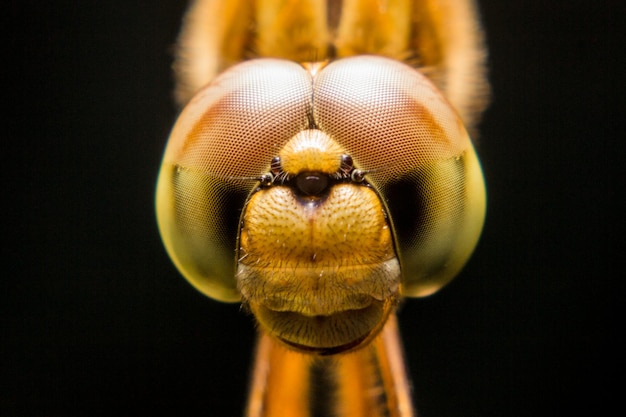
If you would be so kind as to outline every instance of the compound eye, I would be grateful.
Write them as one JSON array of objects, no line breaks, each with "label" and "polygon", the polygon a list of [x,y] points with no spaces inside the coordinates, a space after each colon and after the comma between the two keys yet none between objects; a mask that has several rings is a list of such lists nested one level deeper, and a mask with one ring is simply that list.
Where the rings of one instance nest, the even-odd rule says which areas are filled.
[{"label": "compound eye", "polygon": [[[314,80],[314,101],[313,114],[316,125],[337,142],[354,161],[356,168],[349,175],[353,183],[365,182],[378,192],[394,234],[395,250],[401,262],[403,296],[426,296],[436,291],[452,279],[467,261],[479,238],[485,214],[485,189],[481,167],[471,141],[459,116],[446,99],[428,79],[413,68],[399,62],[376,56],[359,56],[332,61],[317,74]],[[344,172],[349,166],[349,160],[342,159],[340,171]]]},{"label": "compound eye", "polygon": [[328,188],[329,180],[327,175],[319,173],[302,173],[297,175],[296,180],[296,185],[299,191],[304,194],[308,196],[319,196]]},{"label": "compound eye", "polygon": [[241,300],[235,279],[237,238],[239,233],[241,213],[249,194],[257,184],[267,188],[281,178],[281,159],[271,160],[290,138],[309,126],[311,77],[300,64],[274,59],[256,59],[231,67],[198,93],[183,110],[171,133],[161,166],[157,188],[156,205],[159,228],[165,247],[176,266],[192,285],[208,296],[221,301],[232,302]]}]

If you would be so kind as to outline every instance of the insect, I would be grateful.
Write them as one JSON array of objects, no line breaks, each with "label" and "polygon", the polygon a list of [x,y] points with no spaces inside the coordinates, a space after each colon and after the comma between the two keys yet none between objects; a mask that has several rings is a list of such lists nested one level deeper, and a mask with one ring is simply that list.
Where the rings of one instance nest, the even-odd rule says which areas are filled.
[{"label": "insect", "polygon": [[242,303],[257,318],[259,338],[246,416],[414,416],[395,316],[395,308],[403,297],[429,296],[451,280],[467,262],[480,236],[487,204],[481,167],[466,127],[472,128],[486,104],[485,54],[475,6],[471,0],[357,0],[329,1],[260,0],[256,1],[196,0],[188,10],[178,44],[176,97],[183,109],[171,133],[160,170],[156,200],[158,224],[167,252],[184,277],[201,292],[218,301]]}]

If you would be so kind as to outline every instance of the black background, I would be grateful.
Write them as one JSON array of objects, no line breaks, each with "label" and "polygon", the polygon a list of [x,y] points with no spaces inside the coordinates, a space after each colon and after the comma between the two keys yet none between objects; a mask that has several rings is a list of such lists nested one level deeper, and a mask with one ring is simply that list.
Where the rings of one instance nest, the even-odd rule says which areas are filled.
[{"label": "black background", "polygon": [[[235,305],[223,305],[199,295],[178,274],[162,248],[153,213],[153,193],[161,155],[176,112],[171,95],[171,54],[185,2],[123,1],[11,1],[2,8],[14,30],[4,37],[4,132],[3,275],[1,280],[0,415],[145,415],[157,412],[180,415],[240,416],[245,398],[254,337],[253,321]],[[429,299],[407,301],[399,314],[418,409],[422,417],[598,415],[607,409],[623,376],[623,354],[617,346],[625,328],[616,305],[625,293],[617,245],[625,206],[617,198],[624,138],[622,101],[624,32],[624,2],[488,0],[480,2],[488,40],[494,101],[485,115],[478,147],[488,184],[488,216],[482,240],[465,270],[449,287]]]}]

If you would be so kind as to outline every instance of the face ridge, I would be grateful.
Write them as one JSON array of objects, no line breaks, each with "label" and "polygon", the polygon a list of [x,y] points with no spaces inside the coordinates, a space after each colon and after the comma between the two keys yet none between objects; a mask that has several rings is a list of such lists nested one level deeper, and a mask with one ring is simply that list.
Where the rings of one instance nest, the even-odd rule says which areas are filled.
[{"label": "face ridge", "polygon": [[[280,165],[272,166],[277,176],[272,185],[260,188],[252,194],[244,210],[240,239],[238,271],[236,277],[243,298],[266,331],[295,349],[321,351],[350,349],[375,336],[397,303],[400,275],[399,264],[393,248],[393,240],[383,207],[376,193],[365,182],[353,183],[341,169],[345,153],[335,141],[319,130],[306,130],[294,136],[279,153]],[[320,192],[308,194],[301,191],[296,180],[303,175],[316,178],[324,178],[328,185]]]}]

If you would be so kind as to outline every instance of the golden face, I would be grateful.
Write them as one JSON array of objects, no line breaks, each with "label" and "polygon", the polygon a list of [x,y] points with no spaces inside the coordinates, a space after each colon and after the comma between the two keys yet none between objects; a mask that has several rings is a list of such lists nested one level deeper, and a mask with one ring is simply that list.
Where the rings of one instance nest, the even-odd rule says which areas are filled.
[{"label": "golden face", "polygon": [[401,296],[424,296],[433,293],[452,279],[467,261],[481,233],[485,209],[485,194],[481,168],[461,119],[430,81],[410,66],[383,57],[364,56],[341,59],[328,64],[304,65],[277,59],[257,59],[233,66],[200,91],[183,111],[170,136],[158,181],[157,210],[159,225],[167,251],[186,278],[203,293],[222,301],[244,301],[265,331],[294,349],[328,354],[350,350],[364,345],[379,332]]},{"label": "golden face", "polygon": [[272,183],[254,190],[245,208],[241,227],[237,279],[239,290],[262,326],[271,334],[288,344],[303,350],[326,351],[344,350],[360,343],[375,335],[394,307],[399,294],[400,269],[385,211],[377,194],[362,178],[359,170],[354,168],[351,158],[340,146],[321,130],[311,129],[300,132],[287,142],[272,165]]}]

